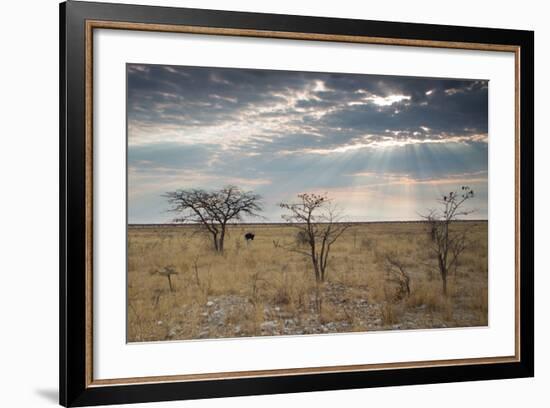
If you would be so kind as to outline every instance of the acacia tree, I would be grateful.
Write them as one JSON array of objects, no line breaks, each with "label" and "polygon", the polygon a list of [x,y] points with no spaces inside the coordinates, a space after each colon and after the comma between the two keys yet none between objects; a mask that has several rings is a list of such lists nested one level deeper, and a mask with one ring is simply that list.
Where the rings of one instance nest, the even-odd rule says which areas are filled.
[{"label": "acacia tree", "polygon": [[299,229],[299,233],[303,236],[309,248],[304,250],[298,246],[289,248],[288,249],[306,256],[311,259],[312,264],[315,276],[316,282],[324,282],[327,275],[327,265],[331,247],[334,243],[352,224],[339,222],[339,217],[334,207],[326,195],[321,195],[304,193],[298,195],[298,202],[294,203],[281,203],[280,207],[291,212],[288,214],[281,215],[284,220]]},{"label": "acacia tree", "polygon": [[171,206],[170,211],[180,214],[172,221],[182,223],[194,223],[202,225],[212,238],[214,250],[218,252],[223,252],[227,227],[229,223],[242,220],[243,216],[256,217],[262,209],[261,196],[252,192],[243,190],[235,186],[230,185],[214,191],[208,191],[201,189],[194,189],[178,190],[164,194]]},{"label": "acacia tree", "polygon": [[436,257],[437,261],[437,268],[442,280],[442,290],[444,295],[447,296],[447,279],[450,271],[456,267],[458,259],[466,247],[469,230],[466,228],[453,228],[453,224],[461,217],[474,212],[463,208],[466,201],[474,197],[474,192],[467,186],[462,186],[460,190],[452,192],[438,200],[441,209],[433,209],[424,217],[428,223],[432,251]]}]

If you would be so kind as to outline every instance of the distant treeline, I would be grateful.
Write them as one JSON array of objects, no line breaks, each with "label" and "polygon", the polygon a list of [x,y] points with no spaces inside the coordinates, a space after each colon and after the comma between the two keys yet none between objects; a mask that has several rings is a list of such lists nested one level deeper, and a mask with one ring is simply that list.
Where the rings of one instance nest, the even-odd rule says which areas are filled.
[{"label": "distant treeline", "polygon": [[[134,228],[138,229],[143,228],[177,228],[200,227],[202,224],[194,223],[161,223],[157,224],[128,224],[128,228]],[[411,220],[409,221],[372,221],[352,222],[350,223],[356,225],[379,224],[424,224],[428,222],[427,220]],[[283,222],[248,223],[240,222],[238,223],[231,223],[230,226],[245,226],[272,227],[289,226],[291,225]],[[452,222],[463,223],[471,223],[488,222],[488,219],[472,219],[470,220],[455,220]]]}]

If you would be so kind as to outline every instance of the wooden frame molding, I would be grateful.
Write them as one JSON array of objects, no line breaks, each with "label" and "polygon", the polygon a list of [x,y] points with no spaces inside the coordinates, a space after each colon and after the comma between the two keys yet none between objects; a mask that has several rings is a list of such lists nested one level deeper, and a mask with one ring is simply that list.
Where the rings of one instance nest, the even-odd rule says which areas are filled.
[{"label": "wooden frame molding", "polygon": [[169,25],[92,20],[87,20],[86,25],[86,152],[86,167],[87,171],[86,184],[86,195],[88,199],[86,228],[87,243],[86,280],[88,299],[93,299],[93,210],[92,205],[93,193],[93,29],[110,29],[155,32],[161,32],[265,38],[371,44],[383,45],[458,49],[514,53],[516,94],[515,108],[516,178],[515,196],[516,202],[516,293],[515,355],[511,356],[393,363],[314,367],[215,373],[108,379],[93,379],[93,301],[87,301],[86,325],[87,331],[86,383],[88,387],[111,385],[118,385],[223,379],[266,376],[288,376],[300,374],[325,373],[333,373],[347,371],[362,371],[406,368],[435,367],[453,365],[506,363],[520,361],[520,343],[519,329],[520,325],[519,256],[519,179],[520,175],[519,148],[520,139],[519,112],[519,72],[520,66],[519,57],[520,47],[516,46],[491,44],[399,39],[359,36],[333,35],[306,33],[200,27],[181,25]]},{"label": "wooden frame molding", "polygon": [[[314,391],[526,377],[534,377],[534,88],[534,33],[529,31],[298,16],[87,2],[71,0],[60,4],[60,257],[59,335],[60,403],[66,406],[80,406]],[[95,30],[121,30],[308,41],[317,41],[407,47],[435,48],[512,53],[515,59],[515,192],[515,342],[514,355],[508,356],[313,367],[291,367],[284,369],[100,379],[94,377],[93,271],[94,211],[93,205],[94,191],[93,167],[94,143],[93,81],[94,34]]]}]

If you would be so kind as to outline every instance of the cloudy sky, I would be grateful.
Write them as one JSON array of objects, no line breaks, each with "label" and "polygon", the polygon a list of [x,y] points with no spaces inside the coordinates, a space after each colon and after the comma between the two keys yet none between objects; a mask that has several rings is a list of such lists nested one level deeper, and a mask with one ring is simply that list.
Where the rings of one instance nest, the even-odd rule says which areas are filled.
[{"label": "cloudy sky", "polygon": [[281,222],[279,202],[291,200],[300,192],[327,193],[349,221],[413,220],[435,206],[437,197],[467,183],[477,194],[469,206],[476,211],[471,218],[487,218],[488,136],[488,82],[480,80],[460,80],[370,75],[147,65],[127,65],[128,113],[128,223],[167,223],[173,217],[162,194],[176,189],[195,188],[214,189],[231,184],[263,195],[266,221]]}]

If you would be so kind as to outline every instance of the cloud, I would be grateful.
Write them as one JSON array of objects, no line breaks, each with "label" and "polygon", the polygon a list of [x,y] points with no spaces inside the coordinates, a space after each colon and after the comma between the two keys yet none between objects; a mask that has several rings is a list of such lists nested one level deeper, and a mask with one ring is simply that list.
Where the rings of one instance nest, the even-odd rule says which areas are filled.
[{"label": "cloud", "polygon": [[353,190],[355,197],[361,196],[366,174],[383,173],[387,176],[372,180],[371,193],[375,183],[400,191],[402,187],[434,192],[441,186],[465,181],[456,175],[487,172],[488,131],[488,81],[305,72],[130,64],[127,69],[128,97],[128,153],[130,201],[129,214],[140,219],[159,217],[163,203],[156,196],[170,188],[213,187],[231,183],[259,191],[271,202],[311,188]]},{"label": "cloud", "polygon": [[[487,81],[439,80],[435,79],[313,73],[213,68],[148,66],[130,65],[128,72],[128,113],[131,124],[131,143],[146,143],[152,127],[156,127],[158,136],[179,140],[192,133],[203,132],[205,127],[245,141],[250,135],[250,128],[254,125],[256,132],[273,137],[299,131],[307,127],[309,133],[323,134],[340,132],[343,136],[355,137],[362,133],[381,134],[387,130],[394,131],[422,132],[422,128],[429,128],[439,135],[463,135],[487,132]],[[460,90],[450,94],[447,90]]]},{"label": "cloud", "polygon": [[442,177],[417,177],[404,173],[387,173],[367,172],[351,174],[351,177],[370,180],[370,183],[365,184],[365,187],[399,185],[410,186],[423,184],[427,185],[442,186],[449,185],[453,188],[460,185],[468,185],[488,182],[488,172],[483,170],[482,171],[458,173],[459,174],[447,174]]}]

